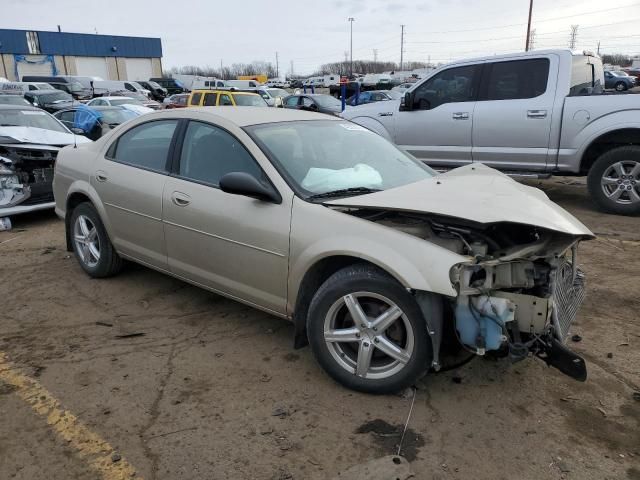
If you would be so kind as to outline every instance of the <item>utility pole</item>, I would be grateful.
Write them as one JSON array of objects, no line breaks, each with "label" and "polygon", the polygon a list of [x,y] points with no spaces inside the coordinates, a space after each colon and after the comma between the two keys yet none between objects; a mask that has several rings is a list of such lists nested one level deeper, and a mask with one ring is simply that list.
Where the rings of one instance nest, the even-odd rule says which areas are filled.
[{"label": "utility pole", "polygon": [[353,74],[353,23],[355,19],[353,17],[349,17],[348,20],[350,23],[350,76],[354,75]]},{"label": "utility pole", "polygon": [[276,50],[275,54],[276,60],[276,78],[280,79],[279,78],[279,66],[278,53]]},{"label": "utility pole", "polygon": [[293,78],[294,76],[294,64],[292,59],[290,62],[290,78]]},{"label": "utility pole", "polygon": [[529,37],[529,47],[528,45],[529,50],[534,50],[535,46],[536,29],[532,29],[530,32]]},{"label": "utility pole", "polygon": [[599,57],[600,53],[600,43],[602,42],[598,41],[597,50],[597,54]]},{"label": "utility pole", "polygon": [[525,51],[529,51],[530,47],[529,40],[530,42],[530,35],[532,16],[533,0],[530,0],[529,11],[527,29]]},{"label": "utility pole", "polygon": [[378,53],[378,49],[373,49],[373,53],[374,63],[377,63]]},{"label": "utility pole", "polygon": [[577,34],[578,29],[579,25],[571,25],[571,29],[569,41],[569,47],[570,51],[575,49]]},{"label": "utility pole", "polygon": [[402,71],[403,63],[404,43],[404,29],[405,25],[401,25],[401,44],[400,61],[399,70]]}]

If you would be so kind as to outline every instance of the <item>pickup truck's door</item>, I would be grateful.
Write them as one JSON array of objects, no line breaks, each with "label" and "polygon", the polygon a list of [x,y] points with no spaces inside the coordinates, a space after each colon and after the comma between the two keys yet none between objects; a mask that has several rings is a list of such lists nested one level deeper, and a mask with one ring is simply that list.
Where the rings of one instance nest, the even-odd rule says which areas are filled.
[{"label": "pickup truck's door", "polygon": [[450,68],[440,72],[428,79],[414,90],[414,104],[412,110],[395,112],[394,133],[394,142],[403,149],[432,166],[460,166],[471,162],[472,126],[474,119],[474,109],[480,78],[481,64]]},{"label": "pickup truck's door", "polygon": [[473,145],[472,156],[474,162],[481,162],[498,169],[509,170],[542,171],[553,166],[549,153],[550,133],[554,107],[558,72],[558,57],[551,55],[546,57],[519,59],[485,64],[478,101],[475,109],[473,127]]}]

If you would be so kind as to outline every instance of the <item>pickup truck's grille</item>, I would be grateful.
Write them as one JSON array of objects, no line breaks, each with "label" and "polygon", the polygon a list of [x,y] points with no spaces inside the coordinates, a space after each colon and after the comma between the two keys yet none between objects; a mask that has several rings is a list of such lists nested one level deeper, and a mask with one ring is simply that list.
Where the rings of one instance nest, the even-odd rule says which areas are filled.
[{"label": "pickup truck's grille", "polygon": [[577,267],[574,269],[572,263],[567,261],[557,269],[554,287],[554,300],[553,323],[557,336],[560,340],[564,341],[569,331],[569,329],[577,314],[578,310],[584,301],[586,290],[586,282],[584,273]]}]

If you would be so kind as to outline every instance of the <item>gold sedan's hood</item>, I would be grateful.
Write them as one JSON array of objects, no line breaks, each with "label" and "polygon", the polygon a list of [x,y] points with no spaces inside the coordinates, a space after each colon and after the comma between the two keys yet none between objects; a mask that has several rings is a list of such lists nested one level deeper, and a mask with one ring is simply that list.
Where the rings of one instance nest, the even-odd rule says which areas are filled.
[{"label": "gold sedan's hood", "polygon": [[379,192],[324,202],[328,205],[361,208],[385,209],[435,214],[465,219],[485,224],[501,222],[509,222],[530,225],[578,236],[594,237],[593,233],[575,217],[549,199],[545,193],[536,188],[523,185],[503,174],[482,164],[472,164],[452,170],[444,174],[403,186]]}]

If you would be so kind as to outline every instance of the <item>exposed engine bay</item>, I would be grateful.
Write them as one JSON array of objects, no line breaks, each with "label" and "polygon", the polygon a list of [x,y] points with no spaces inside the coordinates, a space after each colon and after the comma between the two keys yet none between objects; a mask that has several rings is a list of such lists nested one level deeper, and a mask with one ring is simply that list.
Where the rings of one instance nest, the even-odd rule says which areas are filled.
[{"label": "exposed engine bay", "polygon": [[[577,380],[586,380],[586,368],[583,360],[564,346],[569,329],[585,296],[585,276],[577,267],[577,247],[581,237],[529,225],[510,223],[482,224],[462,219],[410,212],[366,209],[352,209],[345,212],[418,237],[449,250],[469,257],[469,261],[455,265],[450,272],[450,280],[459,295],[450,299],[450,310],[458,341],[464,348],[477,355],[484,355],[488,352],[500,356],[507,356],[514,362],[533,354]],[[434,344],[434,368],[438,369],[438,346]],[[429,325],[431,333],[442,327]]]},{"label": "exposed engine bay", "polygon": [[52,183],[53,179],[55,160],[58,152],[55,147],[42,148],[36,145],[30,146],[6,146],[0,145],[0,217],[3,213],[1,208],[8,208],[20,205],[31,205],[53,201]]}]

